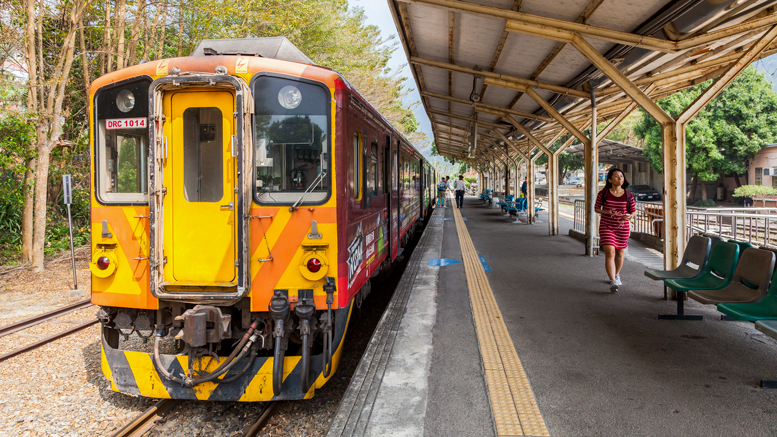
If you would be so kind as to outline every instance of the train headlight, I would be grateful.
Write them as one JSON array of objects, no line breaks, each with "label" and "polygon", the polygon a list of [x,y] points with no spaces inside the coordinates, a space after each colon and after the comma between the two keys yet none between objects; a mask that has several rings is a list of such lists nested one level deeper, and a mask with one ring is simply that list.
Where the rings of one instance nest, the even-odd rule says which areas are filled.
[{"label": "train headlight", "polygon": [[114,274],[116,270],[118,260],[113,250],[104,250],[93,254],[92,260],[89,264],[89,268],[94,276],[100,278],[107,278]]},{"label": "train headlight", "polygon": [[306,251],[303,255],[299,267],[300,274],[306,279],[310,281],[317,281],[322,279],[328,273],[328,261],[323,251],[318,250],[314,251]]},{"label": "train headlight", "polygon": [[292,85],[287,85],[282,88],[279,92],[278,97],[279,102],[284,108],[289,110],[297,108],[301,104],[302,96],[300,90],[296,87]]},{"label": "train headlight", "polygon": [[116,99],[116,104],[118,108],[121,112],[126,113],[130,111],[134,108],[135,102],[135,96],[129,89],[125,89],[120,91]]}]

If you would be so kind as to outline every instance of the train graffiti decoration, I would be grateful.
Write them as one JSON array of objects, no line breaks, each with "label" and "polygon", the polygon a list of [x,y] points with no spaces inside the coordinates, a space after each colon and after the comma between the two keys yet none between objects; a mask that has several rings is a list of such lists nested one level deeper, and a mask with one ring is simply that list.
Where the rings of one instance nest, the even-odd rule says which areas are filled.
[{"label": "train graffiti decoration", "polygon": [[339,73],[314,65],[285,39],[204,40],[192,56],[148,62],[105,75],[92,84],[90,94],[92,173],[91,244],[92,302],[101,307],[97,314],[102,326],[102,370],[115,391],[157,398],[239,401],[260,401],[309,398],[336,372],[351,311],[370,292],[370,278],[388,270],[434,205],[434,168]]}]

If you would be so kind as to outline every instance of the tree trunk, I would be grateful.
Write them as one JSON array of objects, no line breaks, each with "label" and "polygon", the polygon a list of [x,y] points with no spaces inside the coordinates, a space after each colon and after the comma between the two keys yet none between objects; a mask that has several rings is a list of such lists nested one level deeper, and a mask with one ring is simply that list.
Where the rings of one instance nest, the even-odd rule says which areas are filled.
[{"label": "tree trunk", "polygon": [[145,14],[145,8],[146,0],[137,0],[130,40],[128,45],[125,66],[133,65],[137,62],[136,58],[136,54],[140,31],[140,26],[142,18]]},{"label": "tree trunk", "polygon": [[111,42],[111,0],[105,0],[105,17],[103,25],[104,27],[103,40],[102,53],[100,57],[100,75],[103,75],[112,70],[110,66],[111,60],[110,52]]},{"label": "tree trunk", "polygon": [[89,99],[90,78],[90,74],[88,62],[87,55],[84,32],[84,21],[82,17],[79,24],[79,39],[81,55],[82,67],[82,72],[84,80],[85,88],[85,96]]},{"label": "tree trunk", "polygon": [[692,179],[692,183],[689,196],[689,200],[691,204],[695,202],[695,195],[698,182],[698,176],[693,176]]},{"label": "tree trunk", "polygon": [[36,169],[37,159],[30,159],[27,164],[27,169],[24,176],[24,182],[25,196],[22,220],[22,263],[32,264],[33,234],[33,217],[34,195],[34,178],[36,174],[35,169]]},{"label": "tree trunk", "polygon": [[116,71],[125,68],[125,55],[124,51],[125,41],[125,29],[126,7],[126,0],[119,0],[117,23],[117,37],[116,60]]},{"label": "tree trunk", "polygon": [[178,45],[177,56],[180,57],[182,56],[183,42],[183,38],[184,16],[184,10],[183,5],[179,5],[179,16],[178,39]]},{"label": "tree trunk", "polygon": [[[34,272],[42,272],[44,269],[44,256],[47,206],[47,182],[49,171],[49,159],[50,159],[48,147],[49,142],[44,139],[43,144],[39,144],[37,162],[34,214],[34,232],[33,245],[32,264]],[[39,131],[39,136],[45,136],[45,133]]]},{"label": "tree trunk", "polygon": [[84,11],[88,5],[89,0],[75,0],[71,5],[69,16],[68,31],[60,46],[60,51],[57,57],[58,61],[49,78],[52,85],[48,87],[46,99],[41,99],[34,111],[39,115],[36,124],[37,155],[35,193],[33,214],[34,222],[32,263],[34,272],[40,272],[44,270],[44,259],[48,182],[50,155],[53,147],[60,138],[62,126],[62,108],[74,58],[76,33]]},{"label": "tree trunk", "polygon": [[156,12],[154,18],[149,26],[148,20],[145,20],[145,33],[144,37],[145,41],[143,49],[142,59],[146,60],[150,59],[151,48],[156,45],[156,36],[157,28],[161,14],[162,3],[157,3]]},{"label": "tree trunk", "polygon": [[164,50],[165,36],[167,16],[168,4],[168,0],[164,0],[161,21],[161,27],[160,34],[158,42],[157,59],[162,59],[164,56]]},{"label": "tree trunk", "polygon": [[702,196],[702,200],[708,200],[708,194],[707,185],[705,181],[701,181],[701,186]]}]

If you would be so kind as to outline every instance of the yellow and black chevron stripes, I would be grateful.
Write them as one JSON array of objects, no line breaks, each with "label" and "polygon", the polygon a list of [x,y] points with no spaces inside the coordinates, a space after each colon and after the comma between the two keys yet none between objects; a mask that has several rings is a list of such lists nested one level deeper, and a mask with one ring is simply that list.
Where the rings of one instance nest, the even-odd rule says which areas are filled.
[{"label": "yellow and black chevron stripes", "polygon": [[[300,356],[287,356],[284,360],[283,380],[281,394],[273,394],[273,357],[257,357],[243,376],[229,383],[218,383],[221,379],[230,377],[245,364],[240,362],[214,382],[207,382],[192,388],[167,380],[159,372],[154,361],[153,354],[146,352],[127,351],[112,347],[106,339],[104,327],[101,350],[102,370],[114,391],[154,398],[164,398],[196,400],[254,402],[261,401],[308,399],[313,397],[316,388],[322,387],[335,373],[342,353],[347,324],[351,313],[351,306],[335,311],[334,343],[335,349],[332,360],[333,368],[328,379],[323,376],[323,354],[313,355],[310,362],[311,373],[314,377],[309,387],[301,388],[301,367]],[[160,360],[166,371],[175,375],[189,374],[189,361],[187,355],[173,355],[161,354]],[[221,356],[219,360],[206,357],[195,362],[195,371],[212,371],[226,358]]]}]

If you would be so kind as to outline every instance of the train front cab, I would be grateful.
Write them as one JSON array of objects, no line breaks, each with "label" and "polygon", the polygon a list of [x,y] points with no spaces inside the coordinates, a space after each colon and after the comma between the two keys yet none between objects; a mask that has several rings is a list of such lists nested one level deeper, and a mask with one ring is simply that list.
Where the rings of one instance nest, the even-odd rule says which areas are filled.
[{"label": "train front cab", "polygon": [[[334,74],[321,69],[301,79],[305,66],[255,58],[212,57],[203,63],[217,73],[167,75],[167,61],[143,64],[97,80],[93,89],[92,170],[92,302],[101,306],[98,316],[102,323],[102,369],[115,391],[157,398],[255,401],[310,398],[336,371],[351,307],[340,287],[337,213],[334,141],[335,123]],[[181,58],[169,61],[184,71],[202,71],[203,59]],[[234,69],[248,63],[244,75],[215,70],[221,64]],[[254,74],[269,69],[274,73]]]}]

